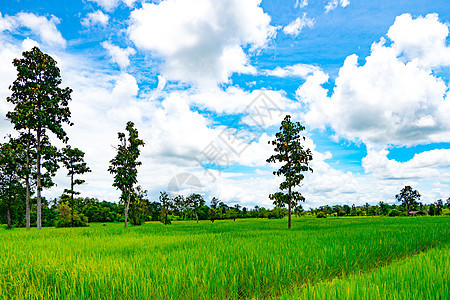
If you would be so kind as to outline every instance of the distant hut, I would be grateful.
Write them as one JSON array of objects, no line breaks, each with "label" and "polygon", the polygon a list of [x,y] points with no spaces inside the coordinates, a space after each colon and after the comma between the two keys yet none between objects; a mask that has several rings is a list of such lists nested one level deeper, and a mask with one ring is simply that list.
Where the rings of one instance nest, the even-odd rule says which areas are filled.
[{"label": "distant hut", "polygon": [[410,211],[409,214],[410,215],[416,216],[419,215],[424,215],[426,214],[422,211]]}]

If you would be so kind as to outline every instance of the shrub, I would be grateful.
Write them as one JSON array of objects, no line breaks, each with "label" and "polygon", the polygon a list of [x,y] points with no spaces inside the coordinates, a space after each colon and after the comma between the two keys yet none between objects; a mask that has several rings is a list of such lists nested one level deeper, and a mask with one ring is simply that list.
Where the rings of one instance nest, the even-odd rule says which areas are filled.
[{"label": "shrub", "polygon": [[73,221],[72,218],[72,213],[71,209],[67,204],[63,203],[60,204],[58,204],[56,209],[54,210],[58,213],[58,217],[55,223],[56,228],[57,227],[84,227],[88,226],[88,218],[82,214],[79,214],[76,212],[73,213]]},{"label": "shrub", "polygon": [[326,214],[325,216],[324,212],[319,212],[316,217],[319,218],[326,218]]},{"label": "shrub", "polygon": [[388,216],[393,217],[397,216],[401,216],[402,214],[401,212],[396,209],[391,209],[388,214]]}]

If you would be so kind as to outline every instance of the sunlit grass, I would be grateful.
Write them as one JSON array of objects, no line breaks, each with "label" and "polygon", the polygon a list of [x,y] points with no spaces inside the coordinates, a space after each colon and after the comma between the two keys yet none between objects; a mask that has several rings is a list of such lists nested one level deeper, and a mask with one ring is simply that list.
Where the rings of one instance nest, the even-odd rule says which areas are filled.
[{"label": "sunlit grass", "polygon": [[360,273],[341,279],[337,279],[327,282],[321,282],[314,285],[311,284],[299,289],[295,289],[295,292],[290,291],[281,297],[276,297],[283,300],[292,299],[344,299],[365,299],[369,300],[374,299],[413,299],[417,300],[422,299],[450,299],[450,249],[447,245],[436,249],[432,249],[426,252],[401,260],[395,262],[388,266],[376,269],[369,273]]},{"label": "sunlit grass", "polygon": [[369,271],[386,264],[450,242],[450,217],[392,218],[362,218],[294,219],[292,230],[287,230],[286,220],[246,220],[206,222],[176,222],[169,226],[158,223],[151,223],[125,230],[122,224],[94,224],[87,228],[45,228],[41,231],[17,229],[0,231],[0,241],[2,256],[0,263],[0,297],[7,299],[216,299],[265,298],[291,292],[306,284]]}]

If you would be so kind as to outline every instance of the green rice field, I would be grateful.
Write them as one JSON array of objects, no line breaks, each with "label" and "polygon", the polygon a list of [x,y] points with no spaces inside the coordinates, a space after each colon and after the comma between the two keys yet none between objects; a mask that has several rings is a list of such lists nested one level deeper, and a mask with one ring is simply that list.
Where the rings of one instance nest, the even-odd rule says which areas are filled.
[{"label": "green rice field", "polygon": [[0,230],[0,244],[2,256],[0,263],[0,299],[449,299],[450,241],[450,217],[352,217],[319,219],[306,217],[293,219],[292,229],[287,229],[287,220],[243,219],[209,222],[179,221],[167,226],[152,222],[142,226],[125,229],[121,223],[93,224],[86,228],[45,228],[41,231],[20,229]]}]

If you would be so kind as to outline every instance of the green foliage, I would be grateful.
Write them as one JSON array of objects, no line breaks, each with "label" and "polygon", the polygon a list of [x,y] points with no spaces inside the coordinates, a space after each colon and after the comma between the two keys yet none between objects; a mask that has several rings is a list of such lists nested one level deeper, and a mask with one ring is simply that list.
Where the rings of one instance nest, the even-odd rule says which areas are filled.
[{"label": "green foliage", "polygon": [[141,186],[138,186],[135,190],[131,198],[130,207],[130,219],[132,224],[136,226],[144,223],[142,222],[148,221],[149,217],[149,210],[148,208],[149,202],[147,199],[147,191],[143,190]]},{"label": "green foliage", "polygon": [[414,206],[419,205],[419,201],[421,196],[417,190],[413,190],[410,186],[405,186],[400,192],[400,193],[395,196],[398,202],[401,202],[402,206],[406,207],[408,214],[410,210],[410,208],[416,207]]},{"label": "green foliage", "polygon": [[316,216],[316,218],[326,218],[326,216],[324,212],[319,212]]},{"label": "green foliage", "polygon": [[288,213],[287,209],[283,207],[276,207],[268,214],[268,218],[271,219],[281,219],[285,217]]},{"label": "green foliage", "polygon": [[143,164],[137,160],[140,154],[140,150],[139,148],[144,146],[143,140],[139,139],[137,130],[134,126],[133,122],[129,121],[126,126],[126,130],[128,133],[128,139],[125,133],[118,132],[118,136],[120,143],[117,148],[117,154],[110,162],[109,172],[114,175],[114,181],[113,186],[121,191],[121,200],[125,205],[125,210],[124,227],[127,228],[127,217],[131,198],[134,192],[133,186],[137,183],[137,167]]},{"label": "green foliage", "polygon": [[403,214],[403,213],[396,209],[391,209],[388,214],[389,218],[390,217],[402,216]]},{"label": "green foliage", "polygon": [[82,214],[78,214],[77,212],[73,212],[71,208],[68,204],[64,203],[59,203],[54,211],[58,213],[58,215],[57,219],[55,223],[55,227],[84,227],[88,226],[88,218]]},{"label": "green foliage", "polygon": [[159,200],[161,204],[161,210],[160,212],[161,216],[160,221],[165,225],[167,225],[171,224],[171,219],[169,215],[171,211],[173,208],[173,202],[170,198],[166,192],[160,192]]},{"label": "green foliage", "polygon": [[[6,100],[14,105],[14,110],[7,113],[7,118],[13,123],[15,130],[26,130],[28,135],[31,139],[31,132],[34,132],[36,143],[36,163],[37,213],[37,228],[41,230],[42,224],[42,215],[41,188],[51,185],[51,181],[47,182],[41,180],[41,165],[46,168],[50,175],[53,175],[58,167],[55,161],[58,154],[55,148],[50,145],[47,135],[47,130],[53,133],[56,137],[66,143],[68,138],[63,126],[64,123],[72,125],[69,119],[71,115],[68,104],[71,99],[71,94],[72,90],[68,87],[63,89],[58,86],[61,84],[60,72],[54,59],[48,55],[43,53],[38,47],[34,47],[31,51],[23,52],[23,58],[19,59],[14,59],[13,63],[17,70],[17,78],[10,87],[12,95]],[[41,156],[46,156],[49,160],[41,162]]]},{"label": "green foliage", "polygon": [[278,192],[269,196],[276,206],[288,206],[288,228],[291,228],[291,209],[295,207],[299,201],[305,201],[304,197],[298,192],[291,190],[299,185],[304,178],[303,172],[314,171],[309,167],[309,163],[312,159],[312,153],[310,149],[303,149],[302,140],[305,141],[305,137],[300,136],[300,132],[306,129],[298,122],[292,122],[290,115],[287,115],[281,123],[280,132],[276,133],[276,139],[268,143],[275,146],[274,150],[276,153],[266,160],[269,163],[275,163],[279,162],[284,163],[278,170],[273,172],[276,176],[283,176],[284,180],[279,187],[281,191],[287,190],[287,194],[282,192]]}]

